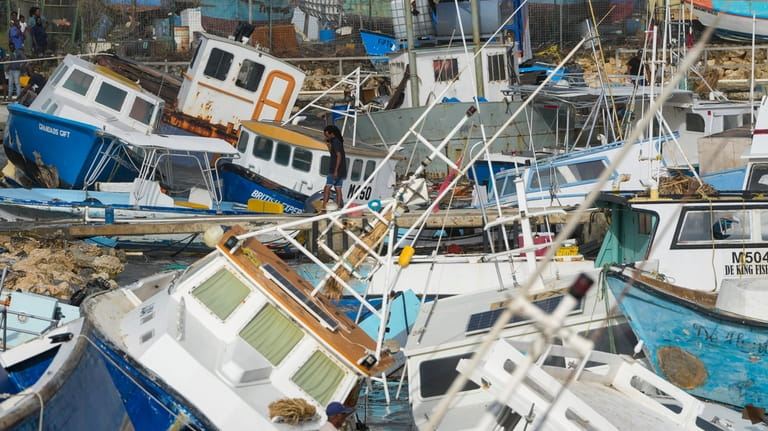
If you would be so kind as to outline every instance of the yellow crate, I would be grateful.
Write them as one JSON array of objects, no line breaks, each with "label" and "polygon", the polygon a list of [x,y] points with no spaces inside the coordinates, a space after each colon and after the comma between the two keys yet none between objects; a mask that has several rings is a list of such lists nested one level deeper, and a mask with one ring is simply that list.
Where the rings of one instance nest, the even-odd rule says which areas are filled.
[{"label": "yellow crate", "polygon": [[575,256],[579,254],[578,247],[579,246],[568,246],[566,247],[561,247],[557,250],[556,255],[559,256]]}]

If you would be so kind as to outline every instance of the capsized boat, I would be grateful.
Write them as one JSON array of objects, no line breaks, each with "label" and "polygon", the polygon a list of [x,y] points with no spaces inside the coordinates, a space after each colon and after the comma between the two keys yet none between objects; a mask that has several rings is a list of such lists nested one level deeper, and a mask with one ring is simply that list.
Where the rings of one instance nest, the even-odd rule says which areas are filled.
[{"label": "capsized boat", "polygon": [[[716,196],[663,196],[657,199],[640,197],[628,199],[604,195],[598,205],[611,209],[611,223],[598,257],[599,265],[616,265],[605,274],[608,285],[616,296],[623,298],[620,303],[656,372],[697,396],[740,407],[750,403],[758,406],[766,404],[766,391],[759,379],[753,381],[752,376],[762,372],[760,358],[766,339],[766,314],[759,299],[763,290],[760,286],[768,267],[765,261],[767,252],[764,220],[767,209],[761,195],[746,192],[732,194],[721,193]],[[635,265],[639,270],[623,269],[621,265]]]},{"label": "capsized boat", "polygon": [[768,5],[761,1],[727,0],[683,0],[683,3],[691,7],[696,18],[705,26],[716,26],[715,34],[724,39],[743,42],[752,40],[754,27],[754,38],[761,40],[768,39]]},{"label": "capsized boat", "polygon": [[[138,281],[126,287],[92,296],[83,304],[83,312],[94,325],[87,335],[110,357],[112,378],[122,395],[136,429],[165,429],[180,420],[198,428],[251,429],[318,429],[325,421],[324,406],[335,400],[353,406],[362,383],[365,379],[382,379],[384,374],[397,365],[393,356],[263,245],[240,228],[234,227],[225,233],[215,250],[183,271],[164,272]],[[278,408],[283,404],[302,407],[295,416],[280,412],[294,409]]]},{"label": "capsized boat", "polygon": [[201,136],[222,138],[235,145],[241,121],[249,120],[268,121],[284,121],[289,117],[306,75],[299,68],[249,44],[232,39],[201,32],[196,35],[198,39],[197,46],[182,81],[156,69],[127,58],[112,54],[97,54],[94,61],[106,68],[130,79],[154,94],[162,95],[165,104],[162,117],[161,131],[171,133],[179,129]]},{"label": "capsized boat", "polygon": [[[124,181],[134,179],[136,170],[129,164],[119,164],[112,156],[118,155],[120,148],[113,137],[125,133],[151,134],[158,126],[163,108],[163,101],[132,82],[103,68],[72,55],[66,55],[46,84],[28,107],[18,103],[8,105],[9,116],[4,131],[3,144],[8,160],[25,174],[32,184],[45,187],[84,188],[98,181]],[[93,173],[94,160],[101,160],[106,164]]]},{"label": "capsized boat", "polygon": [[[756,278],[730,278],[723,281],[717,292],[702,291],[681,281],[666,280],[658,274],[632,268],[612,267],[606,273],[606,282],[614,295],[621,298],[621,310],[628,318],[633,331],[643,343],[643,348],[655,372],[677,386],[696,396],[741,408],[750,404],[760,407],[768,405],[768,383],[762,377],[765,373],[765,361],[759,360],[765,356],[768,343],[768,313],[765,308],[763,280]],[[741,272],[768,265],[746,261],[734,265]],[[746,256],[754,256],[753,251],[746,251]]]},{"label": "capsized boat", "polygon": [[[183,141],[182,130],[202,136],[223,138],[235,144],[241,120],[248,119],[283,121],[289,116],[305,76],[302,71],[251,46],[220,37],[201,33],[200,42],[174,100],[166,101],[125,77],[134,76],[105,59],[98,65],[70,55],[65,58],[40,92],[28,106],[9,104],[9,117],[4,133],[4,147],[8,158],[29,180],[28,186],[81,189],[90,188],[98,181],[130,181],[138,175],[131,163],[119,163],[120,148],[112,137],[131,132],[148,134],[163,132],[168,138]],[[107,164],[94,170],[94,160],[105,160]],[[162,88],[163,83],[151,85],[147,88]]]},{"label": "capsized boat", "polygon": [[[4,392],[0,406],[0,428],[10,430],[47,429],[123,429],[131,425],[116,389],[110,379],[103,358],[96,347],[81,335],[88,323],[81,316],[77,306],[53,297],[27,292],[4,290],[0,296],[3,305],[0,320],[0,391]],[[7,268],[3,270],[1,284],[6,280]]]},{"label": "capsized boat", "polygon": [[[596,351],[587,352],[571,346],[545,345],[541,351],[534,343],[502,339],[493,343],[478,367],[471,367],[470,359],[462,359],[457,366],[458,371],[468,374],[472,386],[483,387],[489,397],[499,403],[496,409],[486,409],[484,419],[499,418],[496,424],[502,429],[526,430],[532,427],[549,431],[582,430],[585,422],[594,430],[644,430],[648,429],[685,430],[759,430],[764,426],[752,422],[740,413],[725,406],[697,399],[652,373],[643,363],[628,356]],[[574,367],[574,358],[589,364],[589,368]]]},{"label": "capsized boat", "polygon": [[117,135],[100,132],[102,136],[110,141],[115,150],[94,160],[91,178],[99,178],[112,162],[125,164],[135,161],[126,155],[133,154],[138,159],[133,167],[137,178],[122,182],[96,182],[93,190],[74,190],[63,188],[0,188],[0,210],[2,217],[9,221],[41,218],[72,217],[104,220],[108,211],[113,220],[140,218],[157,218],[202,215],[249,213],[247,206],[223,201],[216,165],[237,156],[236,150],[224,140],[189,136],[182,139],[176,136],[154,134],[146,135],[127,132]]}]

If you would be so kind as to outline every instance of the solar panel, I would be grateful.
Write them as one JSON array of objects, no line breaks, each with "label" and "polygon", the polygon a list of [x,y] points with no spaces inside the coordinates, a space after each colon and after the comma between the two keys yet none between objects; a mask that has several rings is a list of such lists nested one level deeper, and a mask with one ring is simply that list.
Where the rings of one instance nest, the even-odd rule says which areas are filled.
[{"label": "solar panel", "polygon": [[[499,316],[503,313],[506,308],[500,307],[495,309],[487,311],[472,314],[469,319],[466,331],[467,335],[484,332],[494,325]],[[565,295],[554,296],[534,301],[532,303],[548,314],[552,313],[559,304]],[[526,317],[521,315],[514,315],[505,326],[505,328],[523,325],[532,321]],[[570,315],[582,312],[583,306],[583,298],[579,300],[578,305],[568,314]]]},{"label": "solar panel", "polygon": [[262,264],[261,267],[266,276],[272,280],[294,299],[301,304],[316,318],[327,328],[334,332],[339,327],[339,323],[329,315],[315,303],[313,299],[307,296],[290,281],[286,278],[270,264]]}]

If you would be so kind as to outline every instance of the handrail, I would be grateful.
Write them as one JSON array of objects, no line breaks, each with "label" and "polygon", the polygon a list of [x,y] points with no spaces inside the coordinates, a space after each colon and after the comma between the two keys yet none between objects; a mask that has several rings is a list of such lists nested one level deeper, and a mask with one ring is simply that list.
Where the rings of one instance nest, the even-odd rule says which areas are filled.
[{"label": "handrail", "polygon": [[[2,327],[2,342],[0,346],[0,350],[4,352],[7,350],[7,334],[9,330],[18,333],[40,336],[47,331],[57,326],[60,319],[43,317],[19,311],[9,310],[7,305],[3,305],[2,310],[0,310],[0,324]],[[8,315],[13,315],[24,318],[28,318],[42,321],[46,321],[51,324],[39,331],[34,331],[8,325]]]}]

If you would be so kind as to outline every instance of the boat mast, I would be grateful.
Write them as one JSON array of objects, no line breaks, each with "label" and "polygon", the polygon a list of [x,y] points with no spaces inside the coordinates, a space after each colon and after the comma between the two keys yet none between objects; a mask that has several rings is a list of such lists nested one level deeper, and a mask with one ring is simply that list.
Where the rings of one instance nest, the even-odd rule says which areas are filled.
[{"label": "boat mast", "polygon": [[419,101],[419,94],[418,73],[415,53],[414,50],[414,41],[413,18],[410,2],[410,0],[402,0],[405,14],[406,30],[408,57],[409,66],[413,69],[410,70],[411,102],[411,106],[416,107],[420,106]]},{"label": "boat mast", "polygon": [[473,39],[475,55],[474,57],[475,69],[476,91],[476,95],[478,99],[482,97],[484,98],[484,85],[483,80],[482,57],[477,54],[481,51],[480,30],[479,11],[478,0],[470,0],[470,4],[472,20]]}]

